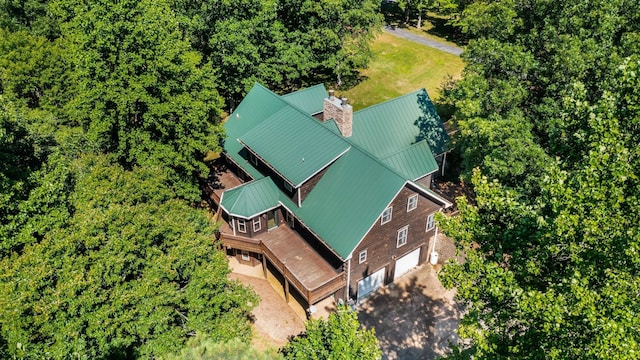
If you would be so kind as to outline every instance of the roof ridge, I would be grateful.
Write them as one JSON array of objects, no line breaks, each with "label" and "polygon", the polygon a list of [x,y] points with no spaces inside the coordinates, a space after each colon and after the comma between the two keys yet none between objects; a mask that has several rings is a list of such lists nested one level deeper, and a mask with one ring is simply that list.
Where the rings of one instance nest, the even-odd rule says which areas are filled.
[{"label": "roof ridge", "polygon": [[351,146],[351,147],[356,149],[379,164],[380,165],[398,177],[406,181],[410,180],[408,179],[407,179],[394,169],[389,166],[376,156],[370,152],[358,145],[353,142],[349,141],[347,141]]},{"label": "roof ridge", "polygon": [[300,92],[302,92],[322,86],[324,87],[324,83],[319,83],[308,87],[291,92],[283,95],[279,95],[277,96],[285,97],[296,94]]},{"label": "roof ridge", "polygon": [[[338,138],[344,140],[347,144],[351,144],[351,142],[347,140],[344,136],[340,136],[321,124],[319,121],[312,116],[306,113],[302,110],[283,99],[283,95],[279,95],[270,90],[261,84],[256,81],[255,85],[258,85],[269,92],[273,96],[287,106],[293,109],[304,116],[307,120],[311,120],[314,124],[314,126],[321,128],[325,131]],[[324,85],[322,84],[318,84],[314,86]]]},{"label": "roof ridge", "polygon": [[424,91],[427,95],[428,96],[430,101],[432,101],[427,92],[425,88],[424,87],[419,89],[418,89],[409,93],[395,97],[391,99],[386,100],[380,103],[375,104],[363,109],[353,112],[354,116],[355,114],[367,111],[370,109],[376,108],[398,100],[411,95]]}]

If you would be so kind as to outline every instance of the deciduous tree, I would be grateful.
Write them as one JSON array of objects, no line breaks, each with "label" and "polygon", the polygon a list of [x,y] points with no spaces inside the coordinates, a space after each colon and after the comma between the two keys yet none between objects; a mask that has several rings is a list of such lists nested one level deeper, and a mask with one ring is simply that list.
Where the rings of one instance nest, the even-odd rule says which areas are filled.
[{"label": "deciduous tree", "polygon": [[379,344],[373,329],[367,330],[362,328],[357,318],[357,314],[345,306],[339,306],[336,312],[329,315],[328,320],[318,319],[310,319],[305,326],[305,333],[293,338],[284,348],[282,352],[287,359],[380,359],[381,355]]}]

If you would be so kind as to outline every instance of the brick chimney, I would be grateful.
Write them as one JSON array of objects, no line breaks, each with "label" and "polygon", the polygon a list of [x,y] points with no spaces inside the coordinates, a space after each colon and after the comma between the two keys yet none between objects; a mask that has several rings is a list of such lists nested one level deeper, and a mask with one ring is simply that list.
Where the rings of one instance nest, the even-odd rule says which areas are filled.
[{"label": "brick chimney", "polygon": [[347,103],[347,98],[340,99],[334,96],[334,91],[329,89],[329,97],[324,99],[323,114],[323,121],[333,118],[336,122],[340,131],[344,137],[350,137],[352,134],[352,124],[353,110],[352,106]]}]

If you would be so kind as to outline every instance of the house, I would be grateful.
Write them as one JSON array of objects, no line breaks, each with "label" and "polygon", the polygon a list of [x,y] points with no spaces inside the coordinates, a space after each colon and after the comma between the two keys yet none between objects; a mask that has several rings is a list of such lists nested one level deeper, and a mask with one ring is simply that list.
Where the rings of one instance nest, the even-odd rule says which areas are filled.
[{"label": "house", "polygon": [[256,83],[224,125],[227,136],[223,146],[224,150],[214,167],[214,175],[207,187],[220,222],[219,239],[229,256],[236,256],[240,262],[261,267],[265,273],[271,272],[282,282],[288,302],[290,294],[302,299],[308,307],[332,295],[336,301],[361,298],[427,260],[430,241],[435,231],[434,214],[452,204],[430,189],[431,178],[445,162],[447,135],[429,97],[424,89],[355,112],[345,99],[339,99],[319,85],[281,96]]}]

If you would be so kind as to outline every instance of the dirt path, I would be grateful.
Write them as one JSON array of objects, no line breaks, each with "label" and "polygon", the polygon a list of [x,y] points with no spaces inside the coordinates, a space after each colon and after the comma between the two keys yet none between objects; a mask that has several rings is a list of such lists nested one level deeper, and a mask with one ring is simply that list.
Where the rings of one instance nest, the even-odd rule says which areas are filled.
[{"label": "dirt path", "polygon": [[286,303],[284,299],[275,291],[271,284],[264,279],[259,278],[236,273],[230,273],[230,278],[239,280],[244,284],[252,287],[259,295],[261,300],[258,306],[252,312],[255,319],[254,326],[256,333],[253,344],[257,349],[262,350],[269,348],[279,348],[284,346],[287,342],[289,336],[296,335],[304,330],[304,322]]},{"label": "dirt path", "polygon": [[449,53],[458,56],[463,52],[463,49],[458,47],[446,44],[433,40],[414,34],[406,30],[397,27],[385,26],[383,29],[383,31],[392,35],[399,37],[427,46]]}]

